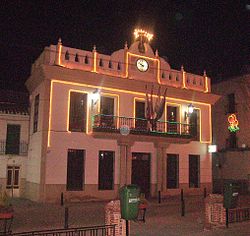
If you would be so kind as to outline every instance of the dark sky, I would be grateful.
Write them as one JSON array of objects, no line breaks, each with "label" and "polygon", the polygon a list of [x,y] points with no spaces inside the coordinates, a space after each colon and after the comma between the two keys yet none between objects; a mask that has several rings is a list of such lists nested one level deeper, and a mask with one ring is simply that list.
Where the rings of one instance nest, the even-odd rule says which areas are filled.
[{"label": "dark sky", "polygon": [[104,1],[91,0],[73,1],[22,1],[2,0],[0,4],[0,56],[1,60],[0,67],[0,88],[4,88],[17,90],[25,88],[24,83],[30,73],[31,65],[45,47],[51,44],[56,44],[60,36],[64,45],[91,51],[95,43],[98,52],[109,54],[116,50],[124,47],[125,40],[130,45],[133,39],[133,31],[137,26],[154,33],[154,38],[151,44],[154,49],[158,48],[160,56],[166,56],[172,68],[179,69],[183,63],[186,71],[199,74],[205,69],[214,83],[220,78],[224,79],[232,75],[239,74],[241,67],[245,64],[250,64],[250,2],[246,0],[214,0],[208,1],[204,0],[168,1],[153,0],[129,1]]}]

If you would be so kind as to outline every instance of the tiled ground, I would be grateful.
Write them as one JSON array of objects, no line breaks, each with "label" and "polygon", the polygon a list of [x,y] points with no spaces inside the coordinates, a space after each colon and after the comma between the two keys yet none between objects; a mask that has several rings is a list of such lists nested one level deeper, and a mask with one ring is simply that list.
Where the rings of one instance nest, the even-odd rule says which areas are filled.
[{"label": "tiled ground", "polygon": [[[130,236],[151,236],[205,235],[211,236],[212,235],[238,235],[250,235],[250,222],[231,224],[228,229],[216,229],[209,231],[204,231],[203,223],[204,219],[204,203],[202,197],[194,197],[190,198],[186,198],[186,213],[184,217],[181,217],[179,198],[163,200],[161,204],[158,204],[156,200],[150,200],[146,216],[146,223],[139,222],[131,222],[131,229]],[[28,200],[20,199],[13,199],[13,204],[15,212],[15,216],[12,229],[15,232],[56,228],[63,228],[64,224],[64,207],[60,206],[60,204],[47,204],[35,203]],[[104,207],[107,202],[85,202],[83,203],[71,203],[66,205],[69,207],[69,227],[100,225],[104,225]],[[248,199],[243,200],[248,204]]]}]

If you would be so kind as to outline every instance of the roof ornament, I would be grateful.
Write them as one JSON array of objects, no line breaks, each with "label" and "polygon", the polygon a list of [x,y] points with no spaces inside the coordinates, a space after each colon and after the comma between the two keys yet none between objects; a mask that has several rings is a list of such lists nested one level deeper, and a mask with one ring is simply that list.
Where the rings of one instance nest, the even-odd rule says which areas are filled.
[{"label": "roof ornament", "polygon": [[155,54],[156,57],[159,57],[158,49],[156,49]]},{"label": "roof ornament", "polygon": [[138,41],[139,41],[138,48],[139,52],[141,53],[145,53],[145,45],[143,44],[148,43],[149,43],[149,41],[153,38],[153,34],[151,34],[145,31],[145,30],[140,29],[136,29],[134,30],[135,40]]},{"label": "roof ornament", "polygon": [[126,49],[128,49],[128,44],[126,40],[124,47],[124,49],[128,50]]}]

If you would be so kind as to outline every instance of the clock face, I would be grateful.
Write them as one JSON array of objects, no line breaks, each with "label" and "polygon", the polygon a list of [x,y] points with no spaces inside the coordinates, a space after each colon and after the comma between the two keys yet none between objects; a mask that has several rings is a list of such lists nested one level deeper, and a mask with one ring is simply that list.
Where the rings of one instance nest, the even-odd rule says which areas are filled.
[{"label": "clock face", "polygon": [[143,59],[139,58],[141,59],[139,59],[136,61],[136,65],[139,71],[144,72],[148,70],[149,66],[147,61]]}]

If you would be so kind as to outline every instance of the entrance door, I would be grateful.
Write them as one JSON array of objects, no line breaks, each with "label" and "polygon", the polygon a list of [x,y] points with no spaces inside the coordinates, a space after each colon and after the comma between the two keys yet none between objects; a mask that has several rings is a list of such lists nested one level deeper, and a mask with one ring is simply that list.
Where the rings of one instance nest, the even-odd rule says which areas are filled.
[{"label": "entrance door", "polygon": [[150,195],[150,154],[148,153],[132,153],[132,174],[131,183],[134,184],[138,185],[140,188],[141,193],[144,193],[146,197],[149,197]]},{"label": "entrance door", "polygon": [[20,176],[20,167],[18,166],[7,166],[7,180],[6,187],[8,195],[14,197],[19,197],[19,188],[20,180],[19,182]]}]

